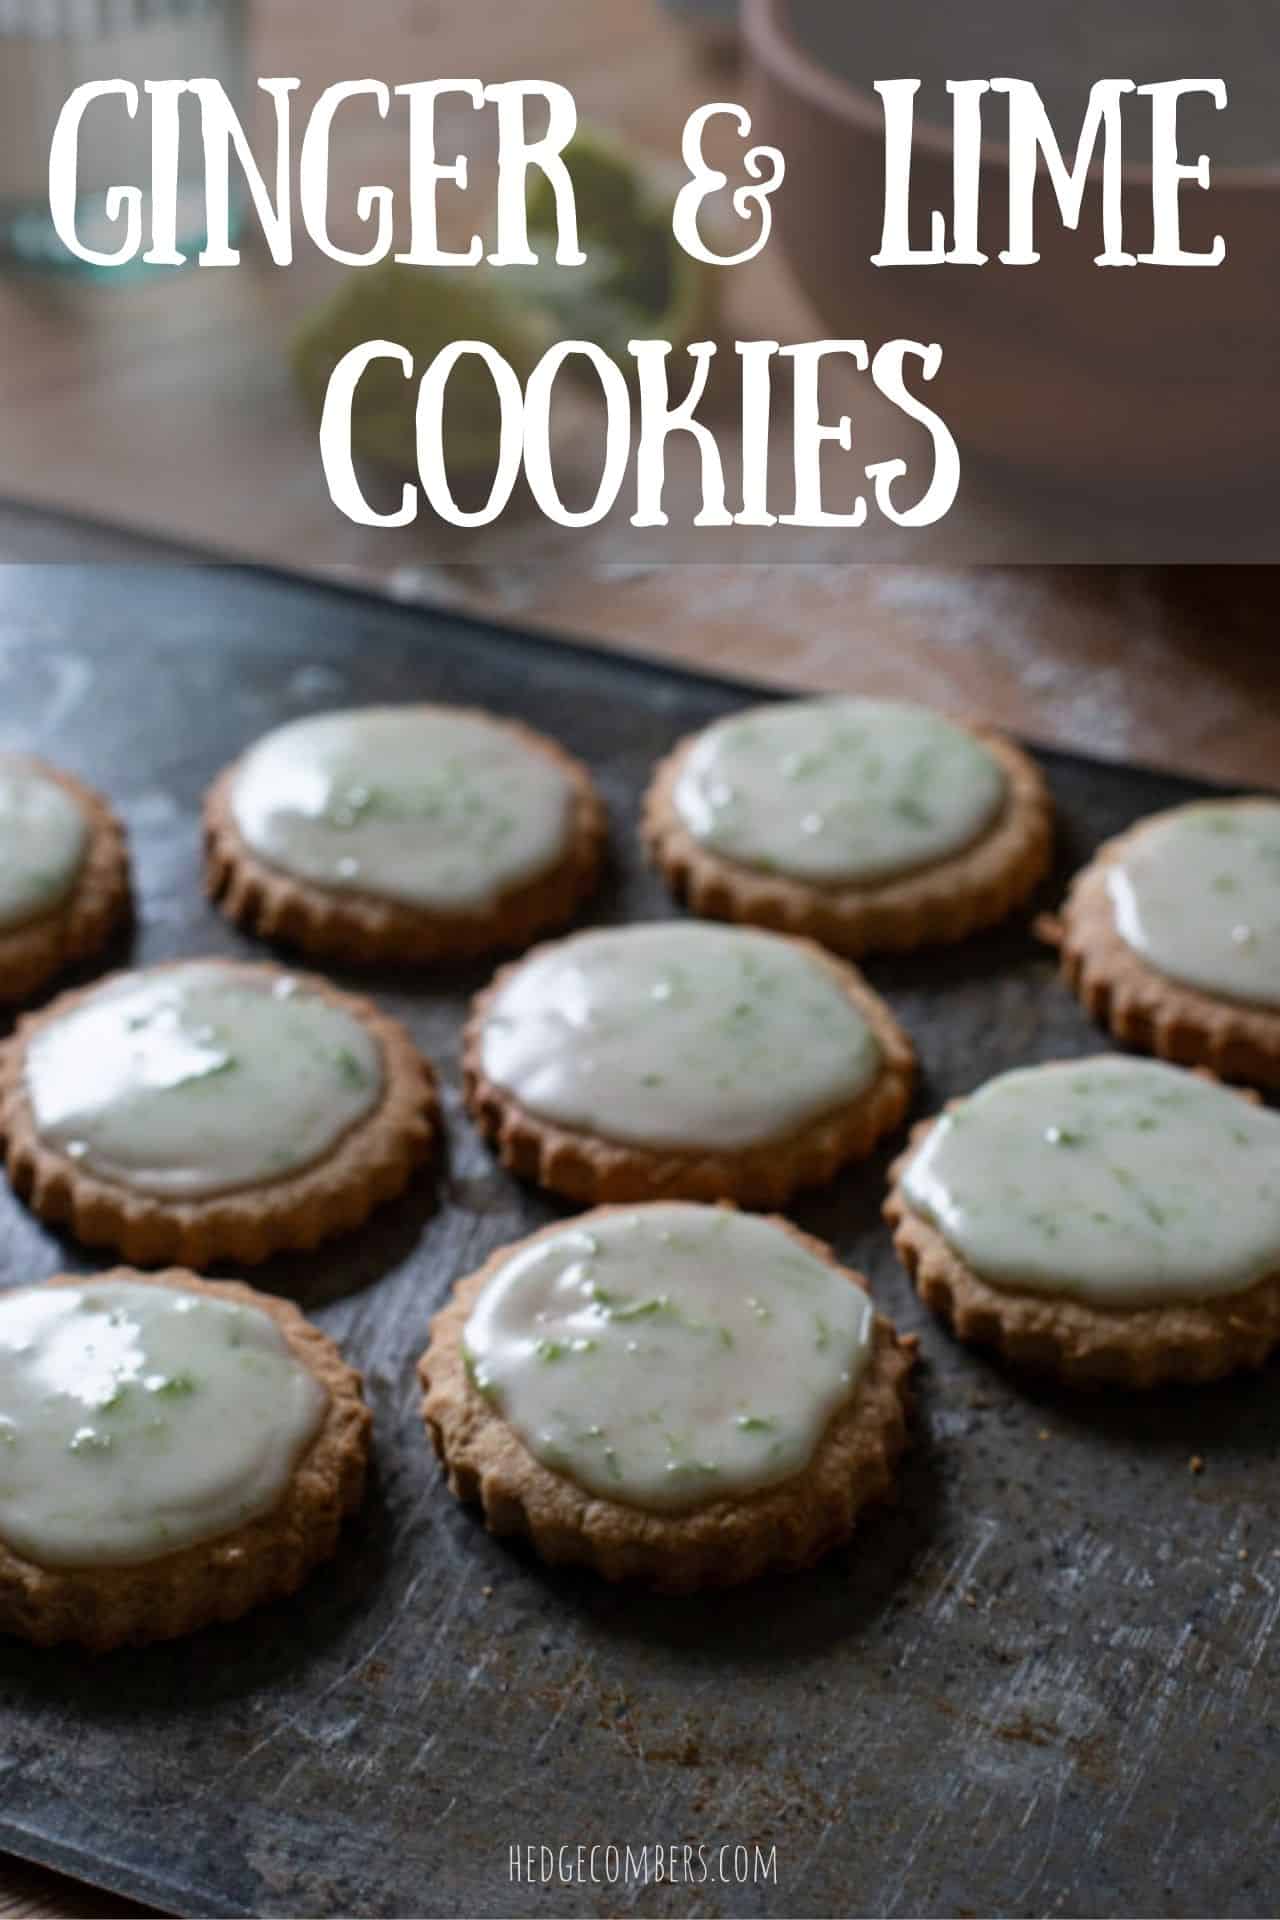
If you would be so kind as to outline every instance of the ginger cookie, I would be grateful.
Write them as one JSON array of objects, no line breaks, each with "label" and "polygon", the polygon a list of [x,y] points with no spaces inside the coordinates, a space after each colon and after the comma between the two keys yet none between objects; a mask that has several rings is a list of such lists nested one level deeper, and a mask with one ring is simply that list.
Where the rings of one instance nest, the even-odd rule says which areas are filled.
[{"label": "ginger cookie", "polygon": [[672,1592],[740,1583],[773,1567],[808,1566],[848,1538],[864,1505],[888,1493],[906,1436],[907,1385],[915,1348],[873,1310],[862,1277],[841,1267],[830,1249],[782,1220],[686,1203],[659,1203],[632,1209],[604,1207],[501,1250],[458,1286],[436,1318],[421,1366],[425,1420],[455,1496],[480,1503],[492,1532],[526,1536],[544,1561],[587,1565],[611,1580],[632,1577]]},{"label": "ginger cookie", "polygon": [[894,1169],[886,1210],[898,1252],[926,1304],[948,1320],[960,1339],[993,1347],[1013,1363],[1056,1373],[1072,1384],[1136,1387],[1210,1380],[1263,1362],[1280,1340],[1280,1116],[1205,1077],[1152,1061],[1112,1055],[1021,1069],[1001,1075],[920,1127]]},{"label": "ginger cookie", "polygon": [[130,907],[129,867],[124,830],[105,800],[69,775],[29,756],[0,755],[0,1002],[24,1000],[61,973],[96,956],[125,919]]},{"label": "ginger cookie", "polygon": [[1194,803],[1151,817],[1106,844],[1074,881],[1059,919],[1042,922],[1044,936],[1060,946],[1064,975],[1090,1014],[1123,1044],[1252,1085],[1280,1086],[1280,800],[1244,799]]},{"label": "ginger cookie", "polygon": [[437,1127],[434,1077],[406,1032],[367,1001],[341,993],[320,980],[269,966],[198,959],[117,974],[27,1017],[0,1051],[0,1129],[10,1182],[40,1217],[89,1246],[112,1246],[132,1263],[204,1266],[213,1261],[258,1262],[277,1251],[307,1248],[362,1223],[375,1207],[403,1191],[431,1149]]},{"label": "ginger cookie", "polygon": [[265,939],[286,942],[317,956],[353,964],[429,964],[522,944],[569,921],[596,884],[607,838],[606,812],[587,770],[551,740],[523,725],[473,710],[415,704],[334,712],[294,721],[265,736],[215,782],[205,804],[206,878],[209,892],[232,921]]},{"label": "ginger cookie", "polygon": [[827,697],[769,704],[737,713],[682,741],[656,771],[644,804],[643,837],[669,886],[695,913],[811,937],[847,956],[955,941],[1003,919],[1031,893],[1049,867],[1052,839],[1052,806],[1043,777],[1025,753],[992,731],[966,727],[913,704],[866,698]]},{"label": "ginger cookie", "polygon": [[371,1426],[359,1379],[330,1340],[291,1304],[238,1284],[207,1282],[179,1269],[148,1276],[120,1268],[93,1278],[68,1276],[0,1293],[0,1629],[43,1646],[72,1639],[97,1650],[177,1637],[295,1591],[315,1565],[335,1553],[341,1523],[362,1498]]},{"label": "ginger cookie", "polygon": [[845,1163],[865,1156],[907,1113],[914,1077],[914,1050],[890,1011],[856,971],[812,943],[754,930],[678,921],[590,931],[544,945],[501,971],[475,1002],[464,1036],[464,1084],[469,1111],[508,1169],[583,1204],[664,1199],[729,1200],[758,1209],[782,1205],[795,1190],[827,1181]]}]

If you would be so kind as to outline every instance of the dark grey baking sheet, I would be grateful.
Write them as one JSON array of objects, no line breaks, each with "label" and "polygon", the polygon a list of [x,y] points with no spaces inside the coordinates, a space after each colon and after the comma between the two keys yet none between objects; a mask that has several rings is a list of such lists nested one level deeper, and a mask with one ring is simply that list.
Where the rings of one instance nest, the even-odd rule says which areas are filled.
[{"label": "dark grey baking sheet", "polygon": [[[430,1313],[457,1274],[552,1213],[495,1168],[460,1112],[456,1053],[460,1015],[480,974],[371,983],[443,1068],[451,1141],[436,1211],[409,1199],[333,1250],[258,1270],[257,1282],[297,1295],[365,1370],[376,1416],[377,1480],[338,1560],[293,1601],[183,1644],[96,1660],[0,1642],[0,1845],[173,1910],[192,1913],[500,1915],[513,1913],[1262,1915],[1276,1911],[1279,1746],[1276,1372],[1217,1389],[1140,1399],[1078,1398],[1016,1379],[954,1345],[918,1308],[877,1221],[884,1161],[851,1173],[797,1215],[870,1272],[881,1304],[924,1342],[919,1419],[898,1502],[818,1572],[711,1599],[673,1602],[550,1572],[486,1534],[444,1491],[420,1428],[413,1371]],[[196,813],[205,782],[245,741],[289,715],[334,703],[418,697],[485,703],[547,728],[595,765],[613,812],[617,870],[596,911],[608,920],[670,911],[634,847],[635,803],[650,764],[678,733],[741,702],[745,689],[249,572],[54,569],[0,578],[0,745],[34,744],[112,792],[132,827],[141,900],[136,958],[245,950],[200,897]],[[920,1044],[924,1108],[1008,1065],[1100,1044],[1022,927],[953,953],[870,968]],[[1062,870],[1131,817],[1194,791],[1176,779],[1045,755],[1063,816]],[[510,1879],[511,1848],[695,1846],[691,1880],[532,1887]],[[81,1261],[0,1194],[0,1279],[15,1283]],[[742,1885],[697,1878],[722,1844],[761,1845],[775,1877]]]}]

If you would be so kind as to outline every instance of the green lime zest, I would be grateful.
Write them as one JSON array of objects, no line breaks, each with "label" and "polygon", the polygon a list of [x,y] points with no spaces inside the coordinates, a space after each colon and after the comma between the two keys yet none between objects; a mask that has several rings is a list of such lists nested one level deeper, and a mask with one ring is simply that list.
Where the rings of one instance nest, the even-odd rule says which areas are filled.
[{"label": "green lime zest", "polygon": [[[675,193],[656,164],[590,129],[580,129],[563,156],[574,184],[583,266],[557,265],[554,191],[541,173],[535,176],[526,202],[531,243],[539,262],[513,269],[480,264],[467,269],[409,266],[390,260],[351,272],[330,298],[307,317],[293,341],[292,360],[297,385],[312,415],[320,418],[331,375],[344,354],[376,337],[393,341],[410,351],[419,377],[440,352],[460,339],[484,341],[505,358],[523,387],[543,354],[561,338],[598,344],[629,377],[634,366],[628,343],[637,336],[667,340],[678,354],[692,341],[714,332],[715,271],[683,252],[671,230]],[[411,387],[397,361],[383,357],[370,363],[355,394],[351,418],[352,449],[360,456],[407,475],[417,471],[416,421]],[[491,472],[499,444],[501,412],[491,374],[476,356],[465,356],[452,371],[443,426],[445,459],[451,473],[463,477]],[[572,382],[579,373],[570,360],[564,378]]]}]

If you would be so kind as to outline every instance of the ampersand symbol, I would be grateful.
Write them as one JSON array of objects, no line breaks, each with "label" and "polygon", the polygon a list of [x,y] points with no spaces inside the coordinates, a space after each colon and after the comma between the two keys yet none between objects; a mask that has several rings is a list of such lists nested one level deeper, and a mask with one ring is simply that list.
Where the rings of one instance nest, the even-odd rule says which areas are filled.
[{"label": "ampersand symbol", "polygon": [[761,229],[751,245],[734,255],[723,255],[707,249],[698,229],[698,213],[704,201],[728,185],[728,175],[708,164],[701,148],[707,122],[724,113],[733,116],[739,135],[745,140],[751,133],[751,117],[740,104],[720,102],[701,107],[688,118],[682,140],[682,157],[691,177],[677,197],[673,211],[673,232],[680,246],[694,258],[712,265],[739,265],[753,258],[766,246],[771,232],[772,210],[768,200],[785,176],[785,158],[778,149],[767,146],[750,147],[742,159],[746,173],[760,185],[736,187],[732,197],[733,211],[739,219],[749,221],[758,209]]}]

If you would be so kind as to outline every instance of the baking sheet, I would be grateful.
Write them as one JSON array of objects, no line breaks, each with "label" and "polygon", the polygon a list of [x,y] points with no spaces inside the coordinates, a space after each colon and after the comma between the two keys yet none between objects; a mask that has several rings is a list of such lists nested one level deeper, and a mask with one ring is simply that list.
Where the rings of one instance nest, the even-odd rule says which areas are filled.
[{"label": "baking sheet", "polygon": [[[1082,1398],[1020,1380],[957,1346],[919,1308],[877,1219],[886,1154],[795,1211],[871,1276],[879,1303],[923,1344],[919,1416],[898,1499],[820,1570],[709,1599],[674,1602],[544,1569],[522,1550],[494,1542],[445,1492],[419,1423],[413,1365],[452,1278],[557,1211],[497,1170],[460,1110],[457,1040],[478,968],[431,980],[360,977],[436,1059],[443,1075],[450,1144],[435,1211],[407,1198],[350,1240],[249,1276],[300,1300],[364,1370],[376,1420],[377,1476],[338,1559],[293,1600],[183,1643],[100,1659],[0,1642],[0,1845],[180,1913],[331,1914],[1266,1914],[1277,1907],[1277,1408],[1276,1375],[1148,1398]],[[634,844],[636,803],[650,765],[678,734],[756,696],[723,683],[252,572],[67,568],[7,572],[0,607],[0,746],[33,745],[111,792],[133,831],[141,911],[133,958],[256,951],[202,902],[196,818],[203,786],[247,740],[287,717],[334,704],[429,697],[520,714],[593,763],[614,817],[615,871],[592,917],[616,921],[671,912]],[[918,1042],[924,1068],[920,1111],[1010,1065],[1100,1045],[1021,927],[936,955],[868,967]],[[1174,778],[1044,755],[1063,817],[1062,871],[1133,816],[1204,790]],[[648,1851],[646,1880],[532,1887],[511,1877],[511,1849],[610,1845]],[[91,1265],[0,1192],[0,1281]],[[721,1846],[758,1847],[745,1885],[715,1880]],[[697,1847],[677,1881],[657,1877],[657,1848]]]}]

